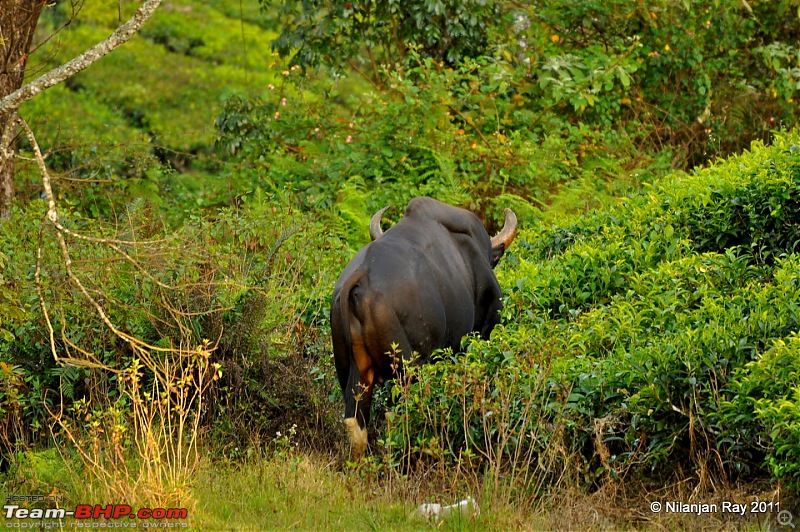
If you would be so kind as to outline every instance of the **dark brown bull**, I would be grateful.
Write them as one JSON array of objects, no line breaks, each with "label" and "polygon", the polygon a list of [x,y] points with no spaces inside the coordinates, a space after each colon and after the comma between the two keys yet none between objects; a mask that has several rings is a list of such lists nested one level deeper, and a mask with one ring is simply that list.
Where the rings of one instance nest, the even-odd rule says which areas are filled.
[{"label": "dark brown bull", "polygon": [[[361,457],[367,445],[367,426],[374,385],[392,378],[403,360],[425,363],[435,349],[448,348],[458,352],[463,335],[476,331],[486,340],[499,320],[499,312],[502,308],[501,291],[493,269],[516,235],[517,218],[510,209],[506,209],[504,227],[498,235],[491,238],[477,217],[468,211],[425,197],[417,197],[408,204],[404,217],[384,234],[379,226],[385,207],[372,217],[370,232],[373,242],[361,249],[345,268],[334,289],[331,313],[332,338],[337,375],[345,400],[345,421],[354,457]],[[393,344],[402,359],[395,364]]]}]

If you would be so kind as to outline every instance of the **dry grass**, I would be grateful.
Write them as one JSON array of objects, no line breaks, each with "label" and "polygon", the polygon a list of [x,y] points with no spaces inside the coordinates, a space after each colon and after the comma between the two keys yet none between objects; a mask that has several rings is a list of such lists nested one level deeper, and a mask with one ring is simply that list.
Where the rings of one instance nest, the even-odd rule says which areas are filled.
[{"label": "dry grass", "polygon": [[[86,400],[77,401],[70,415],[52,411],[54,426],[58,427],[58,437],[66,439],[70,446],[61,453],[72,476],[88,480],[83,495],[97,501],[123,501],[137,507],[184,507],[192,501],[189,491],[200,465],[198,446],[200,431],[200,414],[203,408],[203,394],[218,376],[218,367],[210,362],[211,351],[207,344],[192,349],[175,349],[157,365],[155,373],[147,372],[136,358],[130,367],[118,373],[119,395],[117,401],[107,401],[103,407],[91,407]],[[78,458],[77,465],[66,459],[66,451]]]},{"label": "dry grass", "polygon": [[[189,526],[202,530],[342,530],[361,529],[384,530],[649,530],[754,530],[777,529],[776,513],[738,516],[719,512],[706,514],[651,512],[652,501],[718,504],[723,502],[778,501],[782,494],[770,483],[717,488],[710,491],[700,491],[701,479],[688,478],[655,488],[646,479],[607,484],[591,494],[576,489],[545,487],[535,493],[513,488],[514,478],[504,477],[498,481],[487,476],[455,475],[455,471],[432,467],[420,468],[404,476],[369,457],[356,466],[345,464],[342,454],[327,454],[306,450],[296,444],[304,438],[289,428],[272,442],[271,449],[255,454],[240,462],[221,461],[213,451],[200,450],[198,465],[186,484],[178,504],[189,509]],[[129,482],[125,491],[109,491],[109,478],[89,474],[82,462],[50,452],[31,455],[0,489],[0,495],[31,493],[63,493],[66,509],[83,503],[152,505],[154,494],[168,493],[168,485]],[[413,511],[422,503],[452,504],[471,495],[481,508],[478,518],[453,516],[437,523],[414,516]],[[126,472],[119,468],[116,473],[120,485],[124,484]],[[174,498],[161,499],[163,504],[176,505]]]},{"label": "dry grass", "polygon": [[[204,461],[194,493],[198,504],[193,524],[201,528],[296,529],[340,530],[345,529],[415,530],[441,528],[463,530],[717,530],[763,529],[776,525],[775,514],[735,516],[728,514],[653,513],[649,508],[652,501],[706,502],[720,505],[722,501],[745,503],[757,499],[762,501],[777,500],[779,493],[770,487],[752,485],[698,495],[696,481],[677,482],[660,490],[647,490],[643,483],[610,486],[589,494],[567,489],[555,489],[510,499],[508,490],[494,491],[497,481],[488,478],[455,480],[431,469],[403,476],[389,473],[368,460],[356,467],[343,466],[340,458],[298,451],[289,455],[257,457],[239,465],[222,465]],[[452,518],[439,523],[426,521],[413,515],[413,510],[421,503],[453,504],[468,495],[474,497],[480,508],[480,516],[474,519]]]}]

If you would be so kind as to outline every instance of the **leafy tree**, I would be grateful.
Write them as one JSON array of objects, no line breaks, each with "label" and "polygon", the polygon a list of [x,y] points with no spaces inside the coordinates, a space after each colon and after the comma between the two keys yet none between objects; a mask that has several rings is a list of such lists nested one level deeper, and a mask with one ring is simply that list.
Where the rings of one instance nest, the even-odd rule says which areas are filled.
[{"label": "leafy tree", "polygon": [[800,51],[795,44],[800,36],[800,21],[795,0],[743,2],[729,1],[676,2],[661,0],[643,3],[618,0],[574,2],[567,0],[545,1],[533,0],[528,14],[531,23],[525,32],[531,64],[544,64],[548,74],[539,78],[539,86],[554,97],[556,105],[566,101],[573,108],[572,122],[579,120],[598,124],[631,123],[630,132],[647,130],[648,145],[668,145],[674,152],[675,166],[687,168],[743,149],[754,139],[769,140],[776,127],[792,128],[798,120],[796,100],[800,85],[800,70],[794,68]]},{"label": "leafy tree", "polygon": [[[484,53],[488,45],[488,34],[499,10],[499,3],[492,0],[390,0],[386,1],[358,0],[287,0],[282,3],[279,14],[282,31],[273,46],[283,56],[292,55],[292,63],[306,66],[327,66],[337,70],[349,65],[360,70],[361,64],[366,63],[376,79],[380,64],[407,61],[409,47],[416,45],[421,56],[452,64],[465,57],[475,57]],[[271,2],[259,0],[263,8],[270,6]]]}]

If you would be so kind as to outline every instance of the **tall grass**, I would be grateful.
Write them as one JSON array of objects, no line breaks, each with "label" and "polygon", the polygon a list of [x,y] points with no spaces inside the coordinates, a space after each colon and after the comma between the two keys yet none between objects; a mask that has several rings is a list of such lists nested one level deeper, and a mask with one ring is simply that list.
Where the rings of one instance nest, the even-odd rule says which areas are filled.
[{"label": "tall grass", "polygon": [[131,366],[118,373],[120,394],[117,400],[108,402],[103,406],[91,405],[85,399],[76,402],[69,416],[53,412],[54,424],[60,429],[57,437],[70,443],[69,449],[79,458],[78,465],[71,470],[73,474],[90,480],[86,495],[97,501],[123,501],[137,507],[168,507],[178,505],[184,508],[192,499],[189,492],[199,469],[200,457],[198,450],[201,416],[204,406],[204,395],[213,381],[219,377],[219,367],[210,362],[211,351],[206,343],[193,349],[179,349],[172,352],[156,368],[156,373],[148,375],[139,359],[133,358]]}]

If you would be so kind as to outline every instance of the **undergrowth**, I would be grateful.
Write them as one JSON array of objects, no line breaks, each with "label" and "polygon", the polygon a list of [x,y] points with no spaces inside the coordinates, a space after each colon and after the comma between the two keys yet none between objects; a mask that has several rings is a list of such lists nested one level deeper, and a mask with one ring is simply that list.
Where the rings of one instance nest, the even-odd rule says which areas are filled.
[{"label": "undergrowth", "polygon": [[[800,146],[796,133],[779,137],[771,148],[755,144],[752,151],[688,176],[672,178],[628,199],[623,205],[585,217],[566,229],[541,225],[523,232],[498,272],[505,295],[504,323],[488,341],[468,339],[465,356],[446,356],[436,365],[420,368],[415,381],[405,389],[396,412],[399,431],[388,431],[398,461],[442,461],[454,467],[478,461],[486,474],[496,474],[498,457],[503,457],[501,469],[511,475],[521,463],[526,471],[539,464],[557,486],[563,470],[571,485],[593,490],[647,476],[658,482],[689,478],[700,491],[742,480],[773,477],[789,494],[799,487],[794,460],[800,441],[796,439],[797,333],[800,327],[796,223],[797,185],[800,181]],[[530,475],[539,483],[542,474]]]}]

